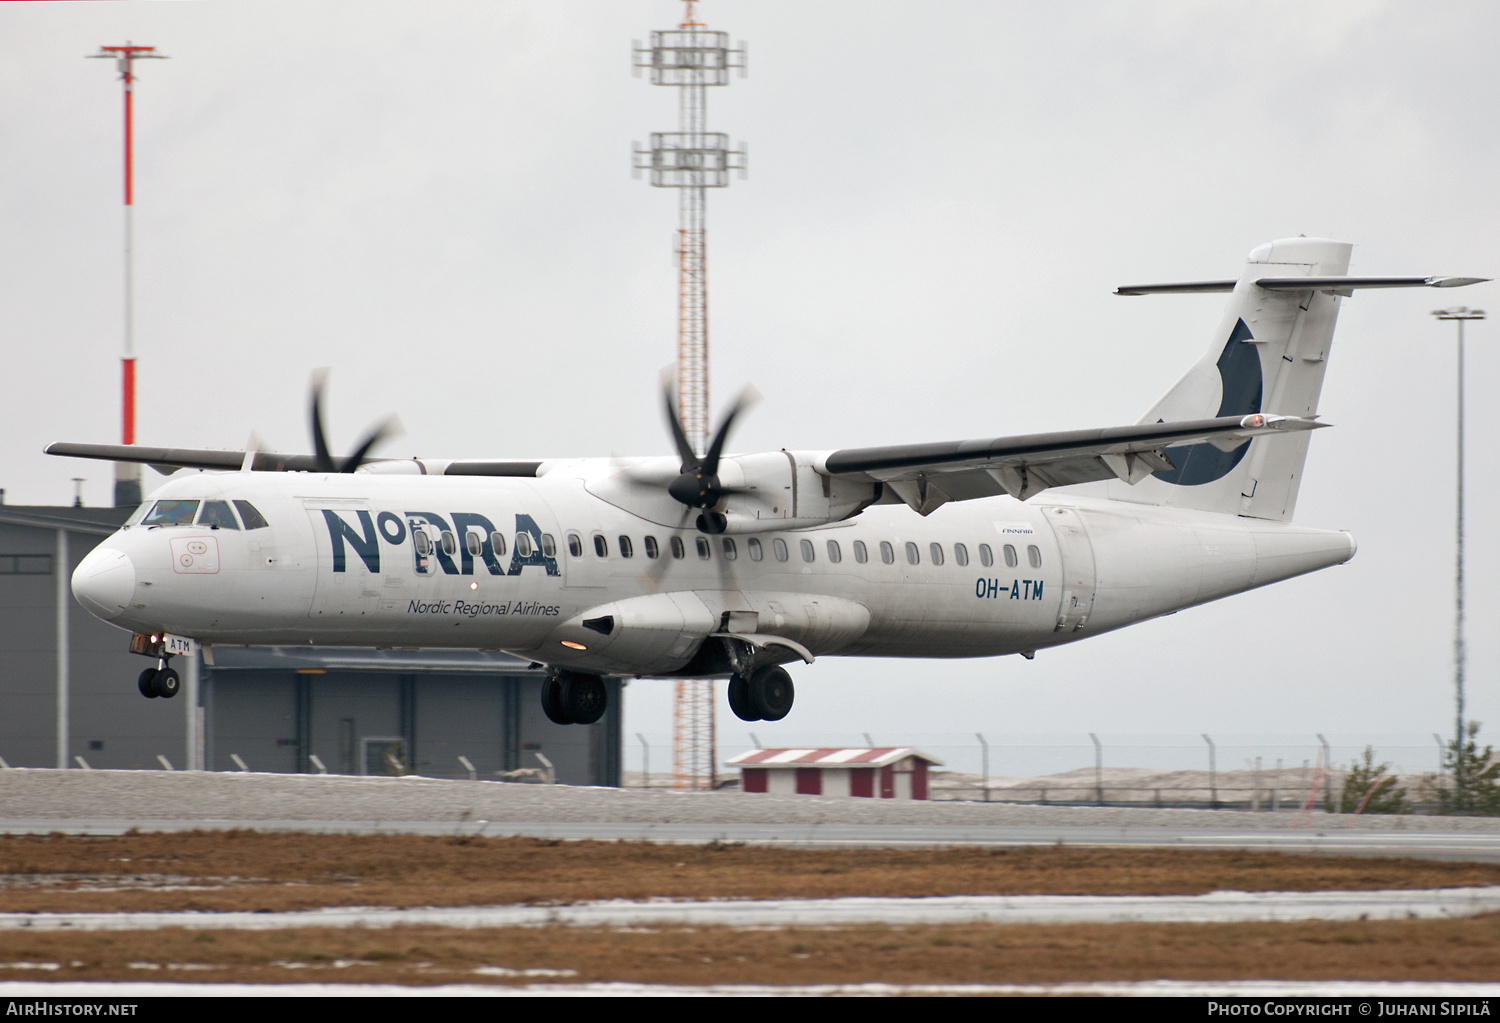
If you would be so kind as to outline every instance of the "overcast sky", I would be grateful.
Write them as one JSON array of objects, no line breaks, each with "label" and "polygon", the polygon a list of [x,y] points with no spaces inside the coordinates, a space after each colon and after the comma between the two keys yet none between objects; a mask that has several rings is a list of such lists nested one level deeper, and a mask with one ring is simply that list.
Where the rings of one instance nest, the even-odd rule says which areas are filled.
[{"label": "overcast sky", "polygon": [[[279,451],[308,451],[305,402],[310,371],[331,366],[328,417],[335,448],[348,448],[375,418],[398,411],[407,431],[387,452],[468,458],[668,453],[655,380],[675,352],[674,194],[630,177],[631,143],[676,126],[676,92],[631,76],[630,43],[680,20],[680,2],[252,2],[0,4],[0,331],[8,369],[1,482],[10,504],[66,504],[80,475],[87,504],[110,503],[110,468],[40,455],[52,440],[117,442],[121,293],[120,88],[110,64],[82,57],[128,38],[172,57],[140,65],[136,129],[137,331],[141,443],[239,448],[253,428]],[[1235,276],[1257,242],[1302,233],[1354,241],[1355,273],[1497,275],[1497,5],[1481,2],[964,3],[708,0],[701,18],[749,44],[750,75],[710,94],[709,127],[749,143],[750,175],[708,201],[714,407],[747,380],[764,394],[733,447],[818,449],[1133,423],[1210,343],[1224,296],[1114,298],[1117,284]],[[1420,736],[1451,729],[1455,357],[1452,328],[1428,315],[1443,303],[1498,304],[1491,284],[1460,292],[1368,292],[1345,302],[1320,412],[1337,427],[1314,437],[1296,521],[1354,531],[1362,546],[1350,564],[1036,657],[948,663],[829,659],[797,670],[798,708],[784,724],[753,726],[761,739],[916,741],[946,733],[1277,733]],[[1500,365],[1493,326],[1470,332],[1470,707],[1500,737],[1494,400]],[[668,734],[666,683],[632,685],[627,733]],[[719,725],[726,742],[748,741],[726,709]]]}]

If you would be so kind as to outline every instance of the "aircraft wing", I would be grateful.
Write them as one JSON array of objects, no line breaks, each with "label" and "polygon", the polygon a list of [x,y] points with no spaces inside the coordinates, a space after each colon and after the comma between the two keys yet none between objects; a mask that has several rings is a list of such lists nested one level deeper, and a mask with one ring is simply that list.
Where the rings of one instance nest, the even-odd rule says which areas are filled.
[{"label": "aircraft wing", "polygon": [[[244,467],[248,452],[227,450],[150,447],[138,445],[111,445],[59,442],[46,447],[45,454],[147,464],[167,474],[180,468],[234,471]],[[453,461],[444,464],[442,475],[461,475],[533,477],[541,461]],[[314,455],[290,455],[256,451],[251,468],[257,471],[324,471]],[[372,458],[362,464],[377,466],[382,463],[406,462],[411,460]]]},{"label": "aircraft wing", "polygon": [[1256,414],[1176,422],[1016,436],[991,439],[834,450],[819,462],[818,471],[827,476],[884,484],[923,516],[949,500],[966,500],[1007,494],[1023,501],[1048,488],[1116,478],[1135,484],[1153,472],[1176,469],[1164,449],[1205,442],[1230,450],[1257,436],[1305,431],[1327,425],[1310,419]]}]

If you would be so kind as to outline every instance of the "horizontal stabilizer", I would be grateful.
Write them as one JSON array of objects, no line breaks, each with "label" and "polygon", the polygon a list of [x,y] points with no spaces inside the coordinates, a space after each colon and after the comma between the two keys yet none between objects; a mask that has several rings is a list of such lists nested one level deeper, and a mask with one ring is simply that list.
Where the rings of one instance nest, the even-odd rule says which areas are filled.
[{"label": "horizontal stabilizer", "polygon": [[[1461,287],[1489,281],[1484,278],[1445,276],[1407,277],[1340,277],[1314,277],[1262,278],[1255,281],[1256,286],[1269,291],[1326,291],[1347,295],[1356,289],[1423,287],[1444,288]],[[1166,294],[1232,292],[1236,284],[1234,280],[1209,281],[1120,286],[1113,294],[1124,296],[1134,296],[1152,294]]]}]

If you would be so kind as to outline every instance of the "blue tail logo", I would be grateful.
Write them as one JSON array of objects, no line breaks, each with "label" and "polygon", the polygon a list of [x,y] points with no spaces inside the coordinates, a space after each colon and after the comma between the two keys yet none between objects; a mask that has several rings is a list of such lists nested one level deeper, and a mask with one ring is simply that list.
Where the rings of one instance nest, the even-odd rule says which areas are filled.
[{"label": "blue tail logo", "polygon": [[[1241,318],[1231,334],[1217,363],[1222,385],[1222,397],[1217,416],[1242,416],[1260,412],[1263,392],[1263,378],[1259,352],[1255,345],[1244,343],[1253,340],[1253,334]],[[1205,442],[1164,449],[1164,453],[1176,468],[1157,472],[1152,475],[1165,482],[1185,486],[1197,486],[1221,479],[1237,466],[1246,454],[1250,440],[1227,452]]]}]

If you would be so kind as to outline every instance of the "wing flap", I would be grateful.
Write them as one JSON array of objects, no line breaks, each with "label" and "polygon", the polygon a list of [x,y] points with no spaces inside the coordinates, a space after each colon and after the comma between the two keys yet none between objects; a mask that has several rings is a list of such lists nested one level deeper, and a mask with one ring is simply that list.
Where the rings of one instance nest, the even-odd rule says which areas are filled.
[{"label": "wing flap", "polygon": [[948,500],[967,500],[1007,493],[1023,501],[1048,488],[1118,478],[1134,485],[1153,472],[1175,469],[1163,449],[1206,441],[1232,448],[1258,436],[1306,431],[1326,425],[1310,419],[1253,414],[1173,423],[1161,423],[967,441],[837,450],[821,458],[817,470],[826,476],[887,484],[903,501],[924,515]]}]

